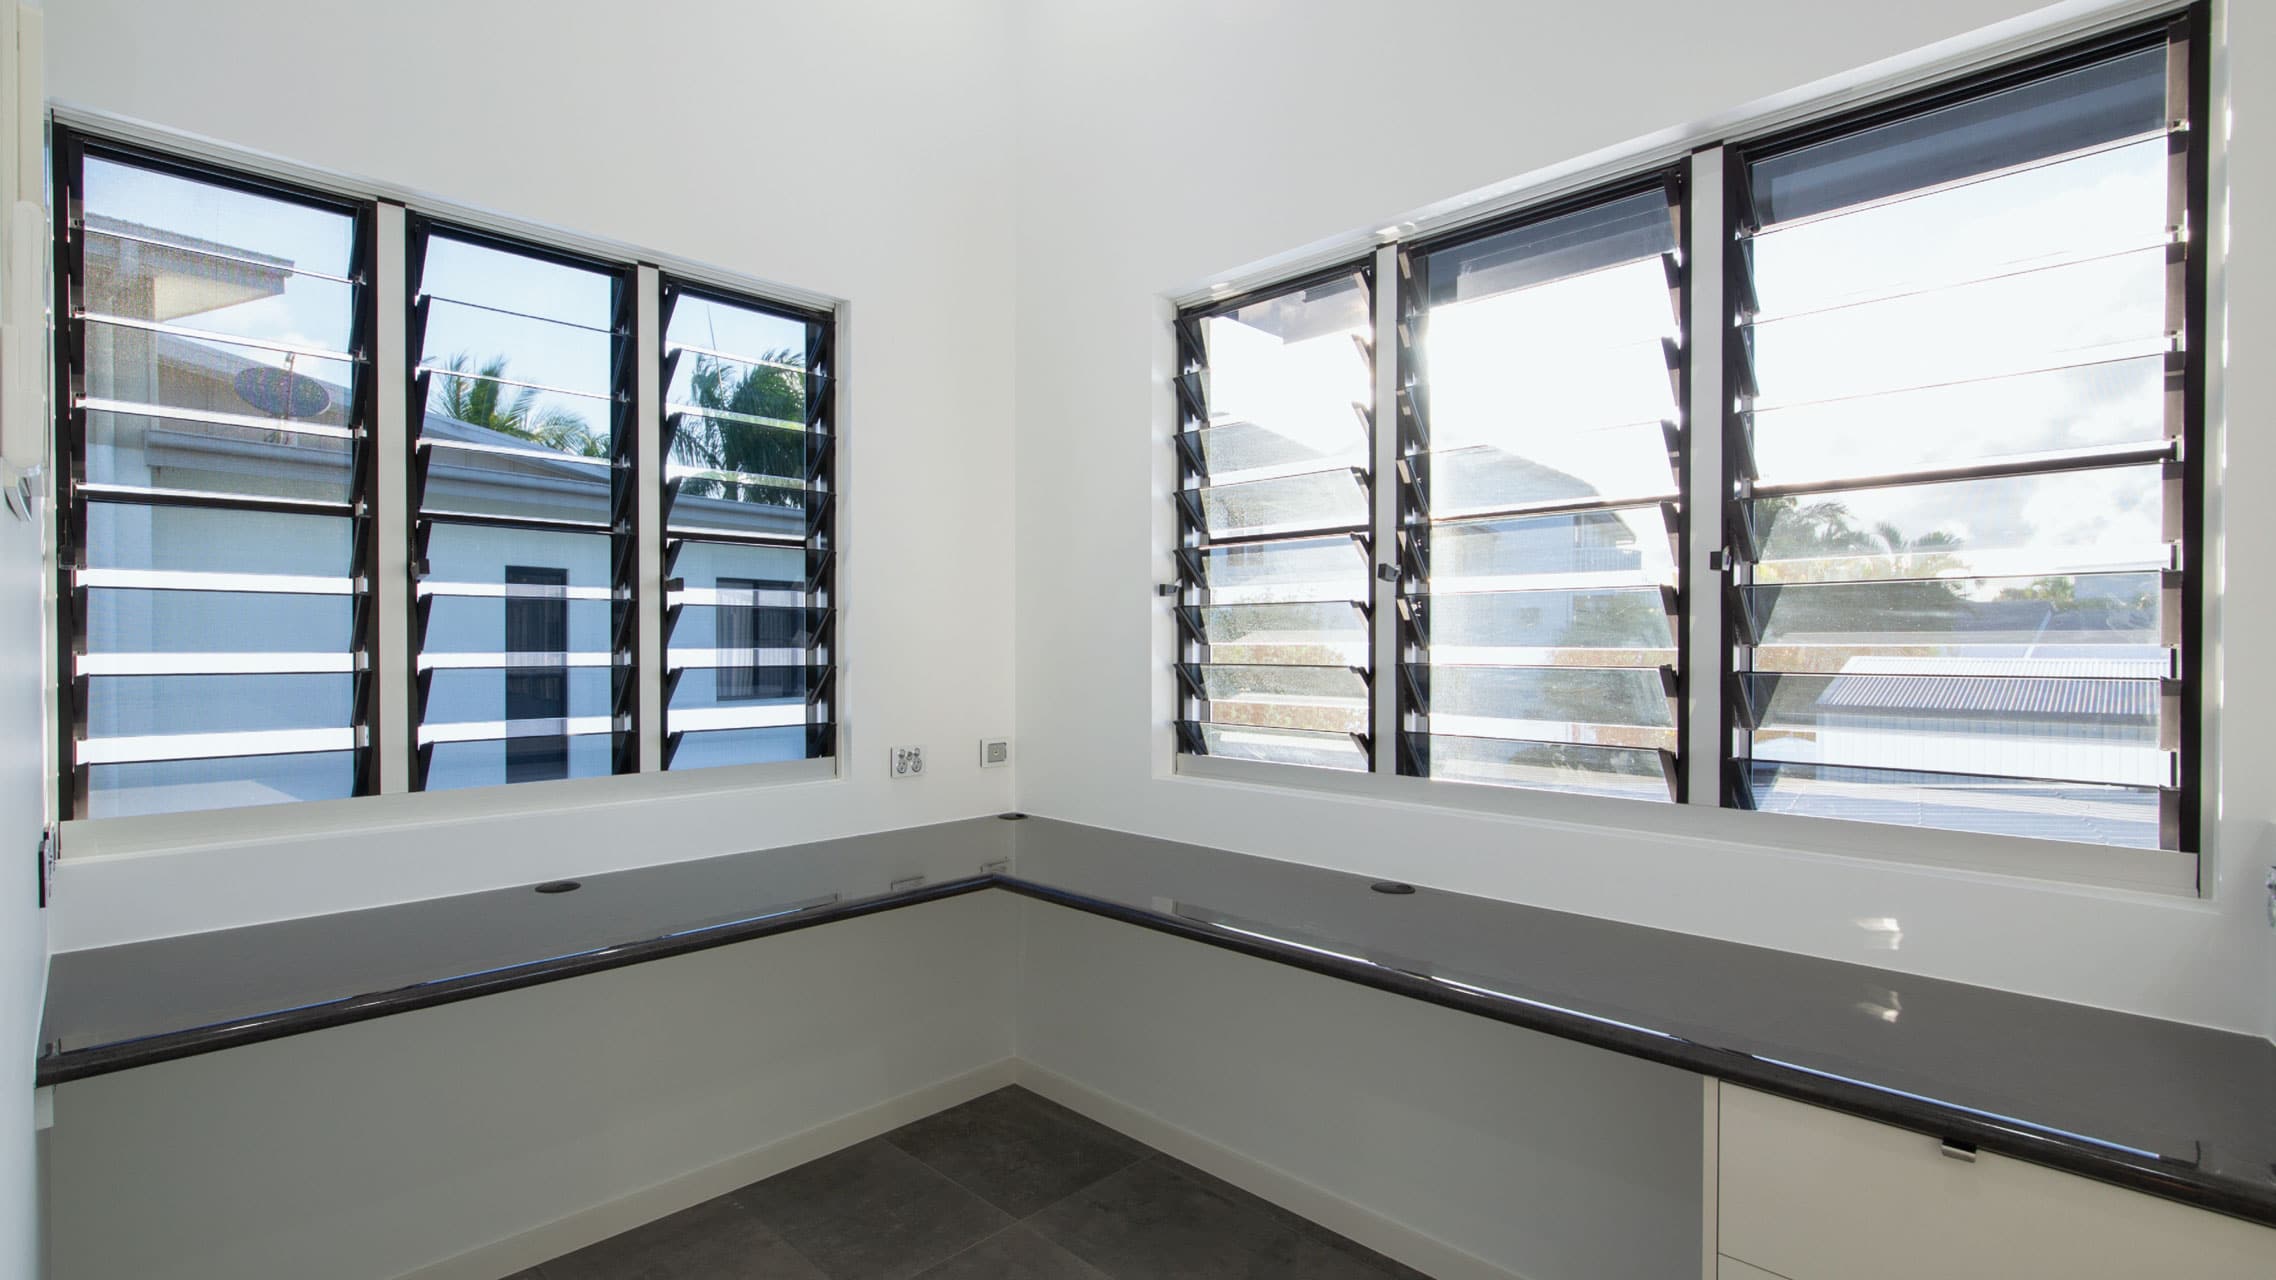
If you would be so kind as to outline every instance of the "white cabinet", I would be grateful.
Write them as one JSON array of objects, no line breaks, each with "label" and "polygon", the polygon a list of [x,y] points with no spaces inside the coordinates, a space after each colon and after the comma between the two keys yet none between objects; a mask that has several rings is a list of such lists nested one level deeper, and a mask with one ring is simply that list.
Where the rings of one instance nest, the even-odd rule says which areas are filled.
[{"label": "white cabinet", "polygon": [[2276,1275],[2276,1230],[1989,1153],[1967,1162],[1944,1154],[1935,1138],[1724,1084],[1719,1089],[1717,1221],[1718,1280],[1870,1280],[2013,1280],[2100,1277],[2188,1277],[2192,1280],[2269,1280]]}]

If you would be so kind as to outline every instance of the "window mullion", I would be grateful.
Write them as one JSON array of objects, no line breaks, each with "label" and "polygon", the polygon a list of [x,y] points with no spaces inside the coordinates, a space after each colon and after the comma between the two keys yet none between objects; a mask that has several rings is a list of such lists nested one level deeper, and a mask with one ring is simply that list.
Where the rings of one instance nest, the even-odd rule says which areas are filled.
[{"label": "window mullion", "polygon": [[375,419],[371,426],[377,483],[376,510],[377,558],[371,587],[378,624],[372,672],[377,684],[377,718],[373,729],[381,748],[379,791],[385,795],[409,791],[415,742],[410,707],[410,688],[414,675],[410,628],[412,588],[407,472],[410,459],[408,416],[409,367],[407,350],[406,217],[403,205],[382,201],[376,206],[374,284],[378,322],[374,338]]},{"label": "window mullion", "polygon": [[660,273],[654,266],[642,265],[636,269],[637,338],[635,396],[635,473],[639,487],[636,505],[637,590],[634,597],[638,603],[636,675],[639,686],[635,712],[639,747],[639,772],[654,772],[662,769],[664,655],[662,625],[663,591],[662,487],[664,474],[661,370]]},{"label": "window mullion", "polygon": [[1398,773],[1399,731],[1397,597],[1402,585],[1397,569],[1396,533],[1400,518],[1401,490],[1397,483],[1399,442],[1396,407],[1400,362],[1398,358],[1397,327],[1400,294],[1398,245],[1379,246],[1375,260],[1374,335],[1374,402],[1372,452],[1371,616],[1373,773],[1387,776]]},{"label": "window mullion", "polygon": [[1723,639],[1724,577],[1720,569],[1727,492],[1723,476],[1725,405],[1723,366],[1727,328],[1724,315],[1724,248],[1733,232],[1725,215],[1722,147],[1695,151],[1688,164],[1686,227],[1688,399],[1688,474],[1682,478],[1688,536],[1679,583],[1686,605],[1688,723],[1684,746],[1688,802],[1709,805],[1721,803],[1723,761],[1730,745],[1723,728],[1723,687],[1730,656]]}]

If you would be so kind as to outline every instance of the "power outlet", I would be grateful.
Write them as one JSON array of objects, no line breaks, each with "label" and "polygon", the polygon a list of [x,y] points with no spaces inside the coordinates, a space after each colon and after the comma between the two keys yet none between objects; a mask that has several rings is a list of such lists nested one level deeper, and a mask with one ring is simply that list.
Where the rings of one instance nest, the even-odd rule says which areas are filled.
[{"label": "power outlet", "polygon": [[920,746],[891,747],[890,754],[891,775],[896,778],[918,777],[925,772],[924,748]]}]

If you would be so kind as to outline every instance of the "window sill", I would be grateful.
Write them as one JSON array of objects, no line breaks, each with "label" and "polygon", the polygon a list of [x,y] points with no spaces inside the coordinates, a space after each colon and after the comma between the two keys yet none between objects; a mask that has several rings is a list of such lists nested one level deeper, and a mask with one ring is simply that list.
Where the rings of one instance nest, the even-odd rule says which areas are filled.
[{"label": "window sill", "polygon": [[655,772],[228,809],[67,821],[61,826],[60,855],[69,861],[175,852],[204,846],[312,838],[347,831],[364,833],[520,815],[553,814],[766,787],[827,783],[843,779],[838,756],[693,770],[682,773]]},{"label": "window sill", "polygon": [[1174,779],[1287,795],[1304,793],[1433,811],[1501,818],[1601,835],[1606,830],[1752,852],[1773,851],[2032,881],[2055,887],[2092,888],[2188,899],[2201,897],[2199,857],[2174,851],[2126,849],[2020,837],[1941,831],[1783,814],[1742,811],[1697,804],[1675,805],[1399,776],[1177,754],[1169,772]]}]

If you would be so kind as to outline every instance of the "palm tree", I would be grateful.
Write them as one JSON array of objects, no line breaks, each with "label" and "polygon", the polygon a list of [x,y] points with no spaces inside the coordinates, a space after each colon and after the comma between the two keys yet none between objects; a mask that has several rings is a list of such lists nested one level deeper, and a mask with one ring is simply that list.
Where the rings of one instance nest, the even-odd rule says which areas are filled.
[{"label": "palm tree", "polygon": [[510,398],[505,395],[508,385],[496,380],[504,377],[508,359],[496,355],[476,367],[467,352],[450,356],[439,373],[434,406],[447,416],[468,424],[537,443],[555,451],[589,457],[605,457],[609,451],[609,439],[594,434],[581,416],[554,406],[538,406],[536,389],[526,387],[514,388]]},{"label": "palm tree", "polygon": [[750,365],[697,354],[690,373],[689,400],[700,409],[727,416],[686,415],[672,441],[671,454],[676,461],[699,469],[784,479],[784,485],[749,484],[713,479],[692,479],[683,486],[684,493],[771,505],[798,506],[804,501],[799,482],[804,473],[807,443],[803,428],[806,406],[803,352],[774,349]]}]

